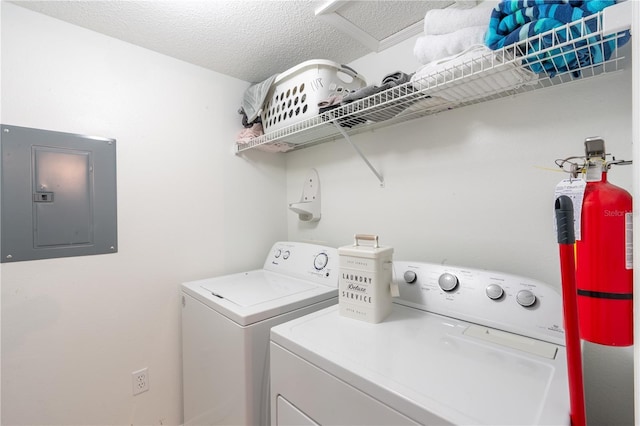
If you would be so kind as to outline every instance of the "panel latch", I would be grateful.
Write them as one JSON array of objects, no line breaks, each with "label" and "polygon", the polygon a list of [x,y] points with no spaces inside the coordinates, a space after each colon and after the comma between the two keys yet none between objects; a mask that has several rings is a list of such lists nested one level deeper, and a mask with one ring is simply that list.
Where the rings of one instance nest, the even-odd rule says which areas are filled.
[{"label": "panel latch", "polygon": [[54,193],[52,192],[37,192],[33,194],[33,201],[36,202],[53,202],[54,197]]}]

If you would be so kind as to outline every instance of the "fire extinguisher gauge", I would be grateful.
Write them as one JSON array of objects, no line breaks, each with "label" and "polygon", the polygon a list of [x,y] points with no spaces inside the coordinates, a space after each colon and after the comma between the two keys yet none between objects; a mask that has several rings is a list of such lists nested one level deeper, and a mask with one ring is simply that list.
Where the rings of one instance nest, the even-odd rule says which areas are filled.
[{"label": "fire extinguisher gauge", "polygon": [[537,299],[533,292],[529,290],[521,290],[516,294],[516,299],[517,303],[524,307],[531,307],[535,304]]},{"label": "fire extinguisher gauge", "polygon": [[589,137],[584,140],[586,158],[594,158],[598,157],[605,161],[606,154],[604,138],[603,140],[601,137]]}]

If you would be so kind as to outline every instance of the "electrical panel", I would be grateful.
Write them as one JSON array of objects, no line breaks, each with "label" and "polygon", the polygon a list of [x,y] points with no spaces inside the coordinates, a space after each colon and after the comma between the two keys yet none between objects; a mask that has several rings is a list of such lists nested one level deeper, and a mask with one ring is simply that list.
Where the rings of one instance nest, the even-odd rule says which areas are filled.
[{"label": "electrical panel", "polygon": [[86,255],[117,253],[116,147],[116,141],[112,139],[6,125],[1,125],[0,141],[1,163],[1,262],[9,262]]}]

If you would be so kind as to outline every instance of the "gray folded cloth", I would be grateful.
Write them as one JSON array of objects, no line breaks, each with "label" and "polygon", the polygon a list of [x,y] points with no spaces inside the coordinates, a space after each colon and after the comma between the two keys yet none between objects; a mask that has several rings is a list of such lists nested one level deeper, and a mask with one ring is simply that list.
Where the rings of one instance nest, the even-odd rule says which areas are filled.
[{"label": "gray folded cloth", "polygon": [[400,71],[396,71],[383,77],[381,86],[372,85],[359,89],[344,96],[342,103],[345,104],[370,96],[387,89],[409,82],[411,78],[411,75]]},{"label": "gray folded cloth", "polygon": [[349,93],[343,97],[342,102],[343,104],[350,103],[355,101],[372,95],[379,92],[381,90],[379,86],[371,85],[365,87]]},{"label": "gray folded cloth", "polygon": [[343,98],[342,95],[333,95],[329,97],[318,102],[318,107],[321,109],[336,106],[338,106],[341,102]]},{"label": "gray folded cloth", "polygon": [[[379,102],[380,106],[367,105],[367,111],[362,113],[356,112],[355,117],[360,120],[377,122],[387,120],[395,116],[417,100],[417,99],[404,97],[396,100],[392,97],[399,95],[394,93],[382,99],[376,99],[375,102]],[[410,82],[412,75],[399,71],[385,75],[382,80],[382,86],[368,86],[350,93],[344,97],[342,103],[343,105],[371,96],[388,89]],[[407,94],[414,91],[413,87],[407,87],[403,93]]]},{"label": "gray folded cloth", "polygon": [[391,87],[409,82],[411,78],[411,75],[400,71],[398,71],[387,75],[383,77],[382,82],[383,86],[388,84],[392,85],[388,87]]}]

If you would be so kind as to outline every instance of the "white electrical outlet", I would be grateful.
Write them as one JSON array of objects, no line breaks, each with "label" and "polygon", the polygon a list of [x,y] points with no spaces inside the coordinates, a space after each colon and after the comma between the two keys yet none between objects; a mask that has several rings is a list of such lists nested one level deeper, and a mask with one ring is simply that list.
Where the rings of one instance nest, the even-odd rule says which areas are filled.
[{"label": "white electrical outlet", "polygon": [[136,371],[132,373],[132,377],[133,395],[137,395],[141,393],[149,390],[149,381],[148,368],[143,368],[143,369]]}]

